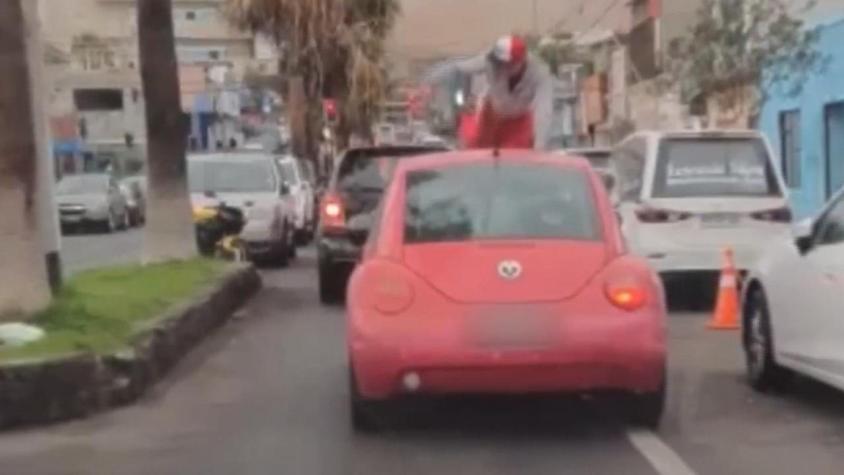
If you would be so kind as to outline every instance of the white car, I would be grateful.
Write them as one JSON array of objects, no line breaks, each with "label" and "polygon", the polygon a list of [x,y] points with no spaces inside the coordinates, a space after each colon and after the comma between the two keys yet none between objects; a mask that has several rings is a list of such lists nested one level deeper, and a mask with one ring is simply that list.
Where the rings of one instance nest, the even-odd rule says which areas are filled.
[{"label": "white car", "polygon": [[752,386],[761,390],[784,383],[794,370],[844,390],[844,321],[841,310],[844,306],[844,199],[844,193],[839,192],[819,215],[795,225],[793,238],[773,244],[749,275],[743,290],[743,341],[746,354],[749,380]]},{"label": "white car", "polygon": [[676,132],[637,132],[614,148],[611,160],[615,182],[612,193],[622,224],[622,229],[632,252],[647,257],[654,267],[663,274],[718,271],[721,266],[724,247],[732,247],[738,269],[743,271],[752,267],[766,241],[788,234],[792,217],[783,180],[767,142],[762,135],[754,131],[680,131]]},{"label": "white car", "polygon": [[296,255],[294,236],[295,217],[291,193],[281,176],[272,155],[262,152],[246,151],[189,155],[188,160],[188,177],[193,207],[212,207],[222,203],[240,209],[244,213],[247,222],[241,234],[246,243],[249,256],[255,260],[265,260],[284,266]]},{"label": "white car", "polygon": [[301,161],[291,156],[277,157],[277,162],[282,178],[289,188],[294,205],[294,225],[296,242],[303,245],[309,242],[313,237],[315,229],[315,193],[313,186],[307,178]]}]

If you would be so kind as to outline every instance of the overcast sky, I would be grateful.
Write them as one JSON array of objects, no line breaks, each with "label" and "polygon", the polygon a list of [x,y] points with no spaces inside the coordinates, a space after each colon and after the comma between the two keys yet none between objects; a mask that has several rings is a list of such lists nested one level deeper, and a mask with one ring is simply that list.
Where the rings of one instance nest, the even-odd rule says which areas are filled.
[{"label": "overcast sky", "polygon": [[596,28],[625,27],[629,18],[627,0],[463,0],[462,0],[402,0],[404,13],[397,26],[390,49],[393,54],[406,58],[421,58],[478,52],[487,47],[499,36],[514,31],[530,32],[534,26],[534,16],[533,5],[536,5],[536,27],[541,31],[546,31],[558,23],[565,29],[573,31],[586,31],[597,22]]}]

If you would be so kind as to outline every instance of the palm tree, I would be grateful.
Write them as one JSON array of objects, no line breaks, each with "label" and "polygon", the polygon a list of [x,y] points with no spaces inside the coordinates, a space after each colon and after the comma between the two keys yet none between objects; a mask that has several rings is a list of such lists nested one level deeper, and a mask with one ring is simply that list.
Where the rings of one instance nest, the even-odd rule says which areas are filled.
[{"label": "palm tree", "polygon": [[288,100],[294,136],[294,146],[299,154],[313,159],[317,154],[318,135],[321,128],[322,110],[322,96],[328,95],[340,100],[341,132],[346,135],[353,130],[367,130],[377,114],[377,106],[385,90],[384,42],[399,12],[398,0],[227,0],[226,13],[235,26],[272,38],[282,53],[280,70],[288,76]]},{"label": "palm tree", "polygon": [[0,217],[0,320],[16,319],[45,307],[50,301],[50,292],[45,264],[39,223],[43,222],[43,201],[49,197],[39,192],[38,143],[46,137],[38,137],[47,131],[36,124],[43,119],[43,112],[36,107],[34,102],[36,85],[31,83],[31,66],[42,59],[35,40],[27,39],[28,31],[37,31],[35,4],[28,0],[0,1],[0,62],[3,79],[0,83]]},{"label": "palm tree", "polygon": [[146,105],[146,119],[148,142],[148,214],[144,240],[144,257],[146,262],[187,258],[196,254],[193,225],[191,219],[190,198],[187,185],[186,146],[188,127],[181,108],[171,0],[138,0],[138,25],[141,73]]}]

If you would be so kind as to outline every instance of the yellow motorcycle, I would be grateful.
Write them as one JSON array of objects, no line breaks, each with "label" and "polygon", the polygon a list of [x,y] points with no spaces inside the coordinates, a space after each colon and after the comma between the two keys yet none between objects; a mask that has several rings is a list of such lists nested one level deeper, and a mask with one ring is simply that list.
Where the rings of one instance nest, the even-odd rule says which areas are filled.
[{"label": "yellow motorcycle", "polygon": [[197,245],[200,253],[205,256],[236,261],[248,261],[248,248],[240,235],[246,223],[244,215],[239,209],[222,204],[212,207],[193,207],[193,219],[196,231]]}]

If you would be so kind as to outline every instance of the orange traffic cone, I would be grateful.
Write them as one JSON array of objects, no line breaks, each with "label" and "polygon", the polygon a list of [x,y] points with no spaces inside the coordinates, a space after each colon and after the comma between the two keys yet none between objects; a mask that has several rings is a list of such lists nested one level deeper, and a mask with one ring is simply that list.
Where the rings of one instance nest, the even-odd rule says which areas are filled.
[{"label": "orange traffic cone", "polygon": [[734,262],[732,249],[728,248],[724,250],[724,262],[722,271],[719,282],[719,287],[716,305],[712,320],[708,324],[708,329],[719,330],[735,330],[740,329],[739,320],[739,310],[738,277]]}]

